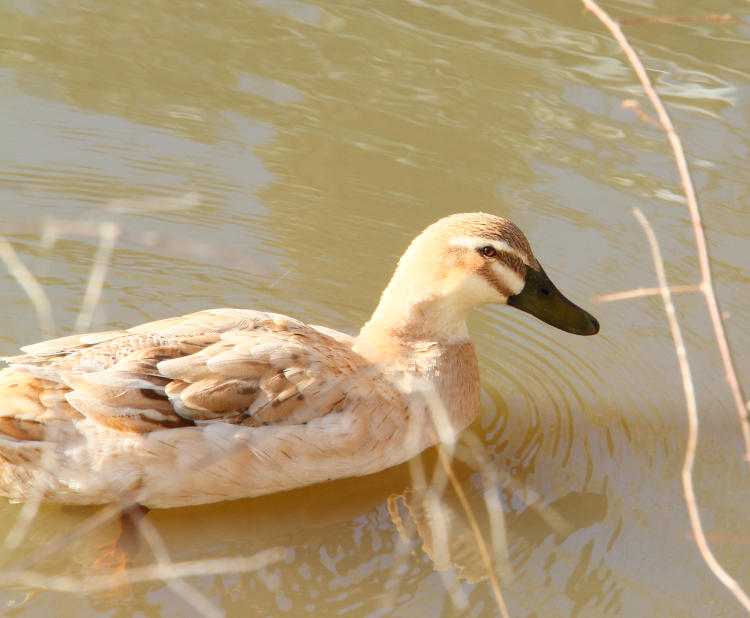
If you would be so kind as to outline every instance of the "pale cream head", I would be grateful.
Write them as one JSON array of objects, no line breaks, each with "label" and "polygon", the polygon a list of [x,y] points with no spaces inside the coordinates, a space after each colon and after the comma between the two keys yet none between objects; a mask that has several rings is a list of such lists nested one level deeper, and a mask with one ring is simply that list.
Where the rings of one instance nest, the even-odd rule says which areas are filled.
[{"label": "pale cream head", "polygon": [[360,337],[369,339],[398,337],[403,340],[430,340],[455,342],[468,338],[465,321],[470,309],[485,303],[505,304],[508,298],[521,292],[524,286],[526,267],[539,268],[526,238],[516,225],[503,218],[484,213],[462,213],[443,218],[431,225],[414,239],[404,254],[371,319],[363,328]]}]

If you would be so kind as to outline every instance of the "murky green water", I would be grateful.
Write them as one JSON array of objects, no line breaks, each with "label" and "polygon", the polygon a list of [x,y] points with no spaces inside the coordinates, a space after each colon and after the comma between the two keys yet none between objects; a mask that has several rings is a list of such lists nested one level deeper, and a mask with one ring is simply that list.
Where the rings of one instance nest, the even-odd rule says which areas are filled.
[{"label": "murky green water", "polygon": [[[484,210],[509,217],[526,231],[538,257],[562,291],[594,311],[603,326],[598,338],[573,338],[506,307],[478,310],[469,323],[480,356],[484,393],[481,412],[466,438],[474,455],[455,467],[489,548],[511,616],[735,616],[742,610],[704,565],[691,537],[679,476],[685,447],[686,417],[679,373],[661,302],[657,297],[594,304],[593,296],[656,284],[646,240],[630,209],[641,207],[658,233],[672,285],[698,283],[693,235],[670,151],[662,133],[619,104],[633,98],[649,109],[623,56],[599,23],[576,2],[320,3],[296,2],[4,2],[0,8],[0,226],[49,296],[57,333],[73,332],[100,241],[83,224],[114,221],[123,231],[108,262],[105,285],[88,329],[119,327],[217,305],[267,309],[352,332],[367,318],[406,243],[429,222],[455,211]],[[452,489],[437,503],[414,478],[440,469],[430,451],[419,462],[367,477],[236,503],[150,513],[173,562],[245,557],[271,549],[262,568],[207,570],[186,580],[223,615],[498,615],[498,609],[469,523]],[[607,7],[615,18],[733,14],[745,22],[638,23],[625,27],[671,111],[685,145],[704,212],[717,288],[741,379],[750,380],[750,328],[745,309],[749,295],[750,30],[745,2],[617,2]],[[682,293],[675,299],[693,367],[701,424],[694,482],[706,532],[717,558],[742,586],[750,590],[750,489],[738,424],[701,296]],[[14,616],[179,615],[198,611],[158,576],[113,596],[17,586],[0,589],[0,610]],[[44,506],[33,521],[19,550],[5,551],[0,567],[6,573],[95,514],[97,509]],[[44,337],[31,303],[11,275],[1,274],[0,354]],[[81,582],[101,574],[93,565],[100,544],[112,538],[117,528],[113,522],[64,546],[33,569]],[[40,220],[76,221],[79,235],[64,230],[54,242],[39,234]],[[9,531],[22,515],[22,506],[0,503],[0,530]],[[156,560],[143,542],[133,566],[152,566]],[[507,537],[507,554],[497,539],[500,514]]]}]

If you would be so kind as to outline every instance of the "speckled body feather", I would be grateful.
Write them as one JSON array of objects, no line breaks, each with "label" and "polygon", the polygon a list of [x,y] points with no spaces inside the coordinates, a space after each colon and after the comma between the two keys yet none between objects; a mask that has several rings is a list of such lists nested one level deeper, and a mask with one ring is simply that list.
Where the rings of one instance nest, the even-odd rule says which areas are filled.
[{"label": "speckled body feather", "polygon": [[[402,462],[437,440],[420,382],[407,380],[452,372],[468,360],[469,375],[454,386],[466,412],[459,415],[462,427],[470,420],[478,402],[476,361],[469,343],[437,354],[429,348],[409,356],[411,367],[380,367],[352,349],[354,338],[279,315],[239,309],[218,309],[147,324],[128,330],[67,337],[24,348],[27,354],[7,360],[13,364],[0,373],[0,459],[0,490],[14,499],[38,498],[69,503],[111,502],[130,496],[149,506],[176,506],[264,494],[352,474],[355,460],[362,475]],[[408,451],[388,447],[395,441],[414,444]]]}]

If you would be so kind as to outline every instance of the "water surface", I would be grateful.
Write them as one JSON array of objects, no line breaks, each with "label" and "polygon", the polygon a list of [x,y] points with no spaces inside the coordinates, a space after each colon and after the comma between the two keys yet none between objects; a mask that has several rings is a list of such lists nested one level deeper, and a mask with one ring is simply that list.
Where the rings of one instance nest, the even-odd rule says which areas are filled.
[{"label": "water surface", "polygon": [[[123,3],[7,2],[0,7],[0,214],[7,238],[49,295],[57,334],[73,333],[100,239],[86,232],[39,235],[40,221],[115,222],[123,232],[107,262],[106,283],[87,328],[104,330],[220,305],[272,310],[353,333],[367,318],[406,244],[426,225],[450,212],[483,210],[509,217],[525,230],[540,261],[561,290],[597,314],[603,329],[597,338],[573,338],[509,308],[482,308],[469,319],[482,370],[483,402],[455,471],[493,554],[493,564],[511,616],[734,616],[741,609],[703,564],[690,533],[679,474],[685,447],[686,413],[674,349],[658,297],[594,304],[597,295],[656,284],[647,243],[631,209],[641,207],[659,236],[671,284],[698,282],[694,241],[674,164],[662,132],[620,105],[627,98],[648,106],[624,57],[598,22],[575,2],[330,2]],[[439,499],[425,492],[418,475],[441,475],[433,450],[416,462],[374,475],[251,500],[149,514],[173,561],[249,557],[271,549],[263,568],[190,577],[193,588],[224,615],[498,615],[498,609],[467,517],[450,487]],[[745,22],[634,23],[625,27],[668,106],[684,143],[704,212],[716,285],[741,378],[747,383],[749,263],[750,30]],[[702,297],[684,293],[675,299],[694,373],[701,423],[694,482],[706,532],[717,557],[745,589],[750,588],[750,497],[740,435]],[[0,590],[0,608],[12,616],[179,615],[198,611],[158,578],[113,595],[78,595],[42,588],[10,587]],[[18,549],[3,556],[5,572],[94,516],[98,509],[43,506]],[[1,274],[0,352],[7,354],[45,335],[16,279]],[[115,535],[112,522],[66,545],[34,569],[83,581],[96,570],[97,547]],[[734,14],[743,19],[741,2],[653,3],[622,0],[606,7],[617,18]],[[7,531],[22,517],[22,505],[1,503],[0,524]],[[134,566],[155,564],[147,545],[141,545]],[[500,515],[508,550],[497,539]]]}]

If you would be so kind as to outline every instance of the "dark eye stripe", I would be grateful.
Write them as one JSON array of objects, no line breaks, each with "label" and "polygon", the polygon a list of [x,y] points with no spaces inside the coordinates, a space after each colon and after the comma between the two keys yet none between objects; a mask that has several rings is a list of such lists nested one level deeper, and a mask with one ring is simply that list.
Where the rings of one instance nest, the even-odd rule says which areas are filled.
[{"label": "dark eye stripe", "polygon": [[503,251],[497,255],[498,260],[501,261],[511,269],[513,270],[523,278],[525,275],[525,265],[522,259],[515,254]]},{"label": "dark eye stripe", "polygon": [[486,245],[477,250],[483,257],[496,259],[517,272],[519,275],[524,276],[525,266],[523,260],[516,254],[512,252],[503,250],[498,251],[496,248],[490,245]]},{"label": "dark eye stripe", "polygon": [[497,277],[490,263],[487,263],[480,271],[481,274],[489,284],[500,292],[503,296],[509,297],[512,293],[503,280]]}]

